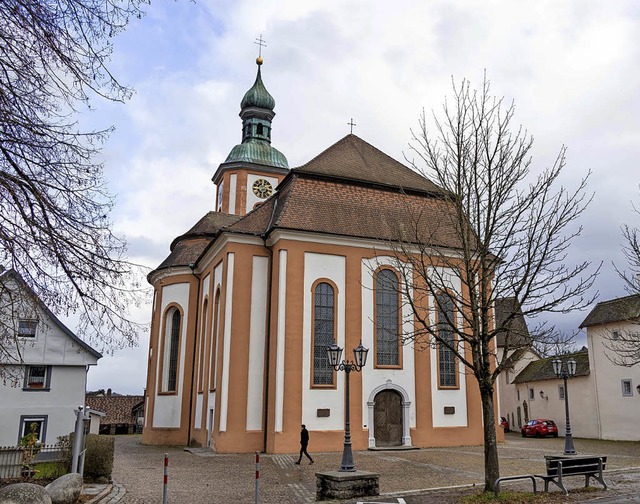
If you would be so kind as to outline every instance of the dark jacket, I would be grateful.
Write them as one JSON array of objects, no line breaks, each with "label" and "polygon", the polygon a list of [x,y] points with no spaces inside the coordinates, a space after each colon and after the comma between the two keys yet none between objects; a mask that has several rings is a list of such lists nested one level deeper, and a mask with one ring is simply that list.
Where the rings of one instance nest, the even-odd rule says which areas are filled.
[{"label": "dark jacket", "polygon": [[306,429],[302,429],[301,434],[300,444],[304,446],[307,446],[309,441],[309,433],[307,429],[305,428]]}]

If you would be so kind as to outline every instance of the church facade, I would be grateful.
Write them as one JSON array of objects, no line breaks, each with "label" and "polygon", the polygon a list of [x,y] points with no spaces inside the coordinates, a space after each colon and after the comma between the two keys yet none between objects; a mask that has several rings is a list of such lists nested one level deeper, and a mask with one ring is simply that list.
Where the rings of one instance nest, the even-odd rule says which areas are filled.
[{"label": "church facade", "polygon": [[[290,453],[298,450],[301,423],[311,432],[314,450],[337,451],[342,448],[345,416],[345,373],[331,369],[325,348],[334,342],[344,349],[343,358],[353,360],[352,349],[361,343],[370,350],[365,368],[350,374],[351,435],[354,449],[400,445],[421,447],[483,444],[481,405],[476,382],[450,350],[435,344],[422,346],[403,344],[403,336],[414,332],[414,319],[400,287],[399,260],[392,243],[416,236],[429,237],[430,246],[456,254],[455,234],[434,224],[442,212],[452,211],[438,186],[351,133],[300,167],[290,169],[285,156],[270,145],[275,101],[265,88],[258,65],[257,79],[241,101],[242,142],[234,147],[211,179],[217,187],[216,207],[171,244],[169,256],[148,276],[154,295],[148,366],[143,444],[206,445],[219,452],[247,452]],[[419,301],[435,323],[439,308],[435,299]],[[452,295],[465,295],[452,274]]]}]

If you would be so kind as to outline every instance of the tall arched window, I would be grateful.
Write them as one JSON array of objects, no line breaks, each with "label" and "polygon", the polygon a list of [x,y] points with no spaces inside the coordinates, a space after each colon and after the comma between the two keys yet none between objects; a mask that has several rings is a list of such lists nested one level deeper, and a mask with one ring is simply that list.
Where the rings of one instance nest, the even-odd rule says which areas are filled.
[{"label": "tall arched window", "polygon": [[177,392],[177,380],[179,351],[181,324],[181,314],[179,310],[174,307],[167,314],[165,325],[165,337],[163,353],[163,359],[164,375],[163,380],[164,388],[164,392]]},{"label": "tall arched window", "polygon": [[375,274],[375,289],[376,307],[375,312],[376,366],[400,366],[399,353],[400,338],[399,333],[399,303],[398,278],[394,271],[387,269],[382,269]]},{"label": "tall arched window", "polygon": [[206,343],[206,337],[208,325],[208,299],[204,299],[203,308],[201,318],[200,344],[199,349],[199,362],[198,385],[198,392],[203,392],[204,382],[205,355]]},{"label": "tall arched window", "polygon": [[[452,326],[455,322],[455,313],[453,300],[448,293],[441,293],[436,296],[437,312],[437,327],[438,335],[441,341],[438,341],[438,373],[439,387],[444,388],[458,388],[457,359],[454,352],[451,348],[456,346],[456,340]],[[448,345],[442,342],[448,342]]]},{"label": "tall arched window", "polygon": [[220,289],[218,288],[215,294],[213,312],[213,326],[210,341],[210,357],[209,380],[209,390],[212,391],[216,389],[216,371],[217,359],[219,323],[220,317]]},{"label": "tall arched window", "polygon": [[320,282],[315,287],[313,292],[314,320],[312,340],[313,340],[313,385],[333,385],[334,370],[329,364],[326,348],[331,345],[335,340],[335,291],[332,285],[326,282]]}]

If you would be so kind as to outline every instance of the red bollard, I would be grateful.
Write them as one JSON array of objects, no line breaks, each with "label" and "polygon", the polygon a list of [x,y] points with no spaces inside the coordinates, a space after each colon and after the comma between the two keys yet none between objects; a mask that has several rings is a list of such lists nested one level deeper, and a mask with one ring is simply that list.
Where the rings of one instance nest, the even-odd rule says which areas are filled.
[{"label": "red bollard", "polygon": [[255,483],[255,504],[259,504],[259,482],[260,472],[259,453],[257,450],[255,453],[256,472]]},{"label": "red bollard", "polygon": [[163,504],[167,504],[168,479],[168,453],[164,453],[164,469],[163,490]]}]

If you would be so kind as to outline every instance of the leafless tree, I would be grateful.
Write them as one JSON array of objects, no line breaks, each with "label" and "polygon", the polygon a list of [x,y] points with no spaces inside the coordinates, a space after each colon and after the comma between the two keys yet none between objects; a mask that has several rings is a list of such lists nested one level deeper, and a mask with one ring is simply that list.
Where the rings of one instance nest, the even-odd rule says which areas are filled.
[{"label": "leafless tree", "polygon": [[[456,363],[461,362],[477,381],[481,398],[484,433],[485,489],[490,491],[499,473],[494,402],[496,379],[505,366],[509,349],[524,343],[510,336],[518,318],[523,316],[535,323],[540,315],[552,312],[565,313],[588,306],[593,300],[588,294],[599,269],[586,262],[571,266],[568,255],[570,243],[582,229],[575,223],[592,198],[586,194],[587,177],[577,182],[577,188],[570,190],[560,185],[558,180],[565,164],[566,147],[562,147],[553,165],[536,173],[532,171],[531,151],[533,140],[521,127],[514,126],[514,105],[506,106],[501,99],[491,96],[489,82],[485,79],[479,92],[472,90],[468,81],[453,86],[453,100],[445,101],[441,117],[434,113],[432,125],[424,112],[409,146],[418,161],[413,165],[442,188],[439,211],[410,212],[410,231],[405,227],[400,245],[394,245],[398,267],[401,271],[404,298],[411,306],[418,329],[404,337],[415,345],[430,345],[443,358],[452,352]],[[533,341],[551,340],[556,332],[551,328],[539,323],[529,330]],[[505,298],[517,299],[502,315],[498,324],[493,314],[496,300]],[[496,339],[499,334],[505,335],[501,359],[497,358]],[[453,244],[449,247],[434,247],[444,236]]]},{"label": "leafless tree", "polygon": [[[46,305],[61,315],[77,312],[79,320],[78,334],[101,343],[101,351],[135,343],[139,327],[128,315],[129,309],[140,301],[139,270],[126,259],[126,243],[113,233],[109,215],[115,201],[106,188],[102,164],[96,157],[110,130],[81,131],[77,122],[78,113],[90,110],[90,99],[126,100],[132,92],[116,80],[107,67],[112,50],[112,38],[123,30],[132,16],[141,16],[144,0],[5,0],[0,3],[0,265],[17,272]],[[0,346],[6,350],[15,335],[0,333]]]},{"label": "leafless tree", "polygon": [[[616,318],[621,324],[618,330],[608,331],[603,335],[607,358],[613,363],[620,366],[629,367],[640,365],[640,229],[636,226],[626,224],[621,228],[624,240],[623,252],[627,260],[628,269],[626,270],[614,266],[618,274],[623,281],[625,288],[630,295],[617,300],[615,304]],[[632,204],[633,211],[636,216],[640,217],[640,209]]]}]

